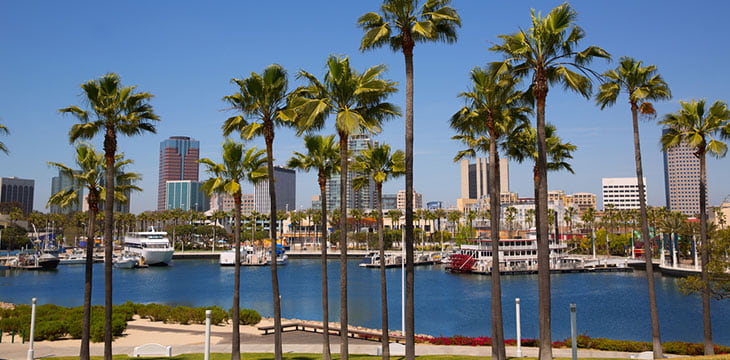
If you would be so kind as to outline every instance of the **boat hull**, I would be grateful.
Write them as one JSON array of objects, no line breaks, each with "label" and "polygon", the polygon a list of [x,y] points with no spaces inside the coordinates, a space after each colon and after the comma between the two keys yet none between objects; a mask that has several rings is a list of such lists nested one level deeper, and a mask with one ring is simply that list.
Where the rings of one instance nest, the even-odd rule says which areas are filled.
[{"label": "boat hull", "polygon": [[166,249],[142,249],[130,247],[124,249],[140,257],[140,262],[147,265],[159,265],[163,266],[167,265],[171,262],[174,251],[172,248]]}]

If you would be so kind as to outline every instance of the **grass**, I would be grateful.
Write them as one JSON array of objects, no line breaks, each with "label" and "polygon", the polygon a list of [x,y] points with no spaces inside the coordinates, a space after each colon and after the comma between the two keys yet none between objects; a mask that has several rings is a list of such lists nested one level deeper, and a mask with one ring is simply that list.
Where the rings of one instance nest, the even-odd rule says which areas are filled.
[{"label": "grass", "polygon": [[[131,358],[125,355],[115,355],[112,359],[119,360],[135,359],[158,360],[203,360],[203,354],[199,353],[197,354],[182,354],[169,358],[165,357]],[[452,355],[428,355],[416,357],[420,360],[485,360],[490,359],[492,357]],[[321,354],[305,354],[287,353],[282,355],[284,360],[317,360],[321,359]],[[241,360],[269,360],[273,359],[273,354],[267,353],[241,353]],[[349,358],[355,360],[371,360],[382,359],[378,356],[351,354]],[[230,360],[230,354],[223,353],[211,353],[210,360]],[[78,359],[78,357],[57,357],[53,358],[43,358],[49,360],[67,360]],[[707,357],[703,359],[719,360],[722,359],[728,359],[728,357]],[[625,359],[599,358],[593,358],[590,360],[627,360]],[[394,360],[404,360],[405,356],[390,356]],[[530,360],[537,358],[524,357],[511,359]],[[95,360],[103,360],[102,356],[90,357]],[[333,359],[339,359],[339,354],[333,353],[332,355]],[[569,358],[553,358],[569,360]],[[702,359],[696,357],[691,360]]]}]

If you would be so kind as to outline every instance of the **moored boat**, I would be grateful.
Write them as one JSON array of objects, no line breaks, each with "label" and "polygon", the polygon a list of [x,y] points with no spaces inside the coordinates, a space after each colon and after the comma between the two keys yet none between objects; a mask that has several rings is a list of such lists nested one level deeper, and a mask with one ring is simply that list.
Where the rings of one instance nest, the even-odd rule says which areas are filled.
[{"label": "moored boat", "polygon": [[168,265],[172,260],[174,250],[167,237],[167,232],[152,230],[151,231],[141,232],[131,232],[124,236],[124,251],[140,256],[140,262],[149,265]]},{"label": "moored boat", "polygon": [[64,257],[60,257],[59,265],[70,265],[85,264],[86,260],[86,256],[84,251],[80,249],[74,249],[72,253]]}]

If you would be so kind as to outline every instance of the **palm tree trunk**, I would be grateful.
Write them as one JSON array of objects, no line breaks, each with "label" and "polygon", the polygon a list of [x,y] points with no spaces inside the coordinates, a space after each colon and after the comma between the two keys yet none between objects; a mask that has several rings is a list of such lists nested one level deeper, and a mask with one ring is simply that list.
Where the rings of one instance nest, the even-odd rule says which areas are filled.
[{"label": "palm tree trunk", "polygon": [[348,183],[347,179],[348,165],[348,135],[344,133],[340,132],[339,136],[340,142],[341,172],[340,170],[340,274],[340,345],[340,359],[344,360],[348,360],[349,356],[349,343],[347,335],[348,325],[347,266],[347,197]]},{"label": "palm tree trunk", "polygon": [[81,360],[90,360],[90,350],[89,346],[90,342],[91,303],[93,270],[94,232],[95,234],[94,220],[98,211],[98,203],[95,194],[89,194],[88,198],[89,206],[89,223],[87,231],[86,252],[85,270],[84,297],[83,301],[84,305],[83,311],[82,328],[81,344],[79,356]]},{"label": "palm tree trunk", "polygon": [[382,359],[387,360],[390,358],[389,345],[389,331],[387,293],[387,285],[385,261],[385,247],[382,222],[383,217],[382,208],[382,183],[376,183],[378,207],[378,215],[377,222],[378,240],[380,263],[379,269],[380,273],[381,301],[381,314],[382,336]]},{"label": "palm tree trunk", "polygon": [[105,256],[104,262],[105,284],[105,316],[104,339],[104,360],[112,360],[112,308],[113,304],[112,293],[112,268],[114,215],[113,211],[114,201],[114,187],[115,171],[114,164],[116,148],[116,135],[113,127],[107,123],[104,144],[106,168],[106,179],[105,184],[106,190],[104,208],[104,234]]},{"label": "palm tree trunk", "polygon": [[492,339],[492,359],[501,360],[505,360],[506,356],[503,327],[500,274],[499,240],[500,216],[500,198],[499,194],[500,188],[500,179],[498,153],[494,129],[494,121],[490,118],[487,123],[490,130],[489,155],[489,162],[490,170],[488,175],[490,206],[490,235],[492,247],[492,268],[490,273],[491,281],[491,316],[492,320],[491,325]]},{"label": "palm tree trunk", "polygon": [[323,339],[322,360],[331,360],[331,355],[329,335],[329,322],[328,285],[327,262],[327,247],[324,242],[326,241],[327,235],[327,212],[326,189],[326,182],[327,178],[324,174],[320,174],[319,179],[319,184],[321,196],[321,230],[322,234],[321,253],[321,268],[322,305],[323,311],[322,315],[323,335]]},{"label": "palm tree trunk", "polygon": [[703,325],[704,345],[704,355],[714,355],[714,349],[712,337],[710,302],[710,285],[709,272],[710,252],[709,239],[707,235],[706,184],[706,158],[705,154],[706,150],[701,147],[698,152],[700,155],[700,200],[700,236],[702,264],[701,275],[703,287],[702,292]]},{"label": "palm tree trunk", "polygon": [[241,206],[241,194],[239,192],[234,195],[234,248],[235,253],[234,257],[235,261],[234,268],[234,281],[233,302],[232,306],[233,310],[232,319],[232,341],[231,360],[240,360],[240,269],[241,265],[240,250],[241,249],[240,236]]},{"label": "palm tree trunk", "polygon": [[415,360],[415,347],[414,280],[414,253],[413,244],[414,240],[413,221],[413,146],[414,138],[413,83],[414,74],[413,67],[413,49],[414,43],[409,31],[403,31],[403,49],[405,61],[406,83],[405,139],[405,188],[406,192],[405,219],[406,280],[405,291],[405,329],[406,345],[405,350],[406,360]]},{"label": "palm tree trunk", "polygon": [[536,123],[538,156],[537,163],[537,171],[535,175],[536,217],[538,252],[538,293],[539,299],[538,303],[539,321],[539,360],[552,360],[551,333],[551,308],[549,230],[547,199],[547,168],[545,132],[545,104],[547,92],[547,79],[538,75],[543,80],[538,82],[536,88],[543,88],[534,92],[541,91],[542,95],[536,95],[537,105],[537,125]]},{"label": "palm tree trunk", "polygon": [[663,349],[662,349],[657,305],[653,271],[651,239],[649,237],[649,233],[647,217],[646,198],[643,177],[643,168],[642,164],[638,123],[638,108],[636,104],[632,102],[631,106],[636,167],[637,181],[639,193],[639,199],[641,223],[642,239],[644,243],[644,250],[649,299],[650,314],[652,333],[652,345],[654,358],[662,358]]},{"label": "palm tree trunk", "polygon": [[272,292],[274,308],[274,323],[275,331],[274,346],[275,360],[282,360],[282,340],[281,317],[281,302],[279,290],[277,256],[277,216],[275,182],[273,164],[273,146],[274,134],[270,124],[265,135],[266,148],[268,167],[267,166],[269,187],[270,207],[270,237],[272,241],[271,256],[271,270]]}]

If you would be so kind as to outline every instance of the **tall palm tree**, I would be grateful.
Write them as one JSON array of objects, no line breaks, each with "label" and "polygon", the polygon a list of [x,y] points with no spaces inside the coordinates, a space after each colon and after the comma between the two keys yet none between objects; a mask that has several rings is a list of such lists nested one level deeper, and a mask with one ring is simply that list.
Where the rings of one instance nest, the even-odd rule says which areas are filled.
[{"label": "tall palm tree", "polygon": [[[451,117],[450,126],[460,134],[452,138],[460,140],[469,148],[458,153],[454,160],[459,160],[465,156],[473,156],[478,151],[489,153],[489,178],[490,210],[492,214],[500,214],[499,146],[513,133],[528,123],[527,115],[530,111],[523,93],[516,88],[520,80],[507,74],[502,74],[476,67],[470,73],[472,83],[470,91],[458,95],[466,100],[466,105]],[[500,220],[499,216],[492,216],[490,228],[491,232],[493,270],[491,274],[491,299],[492,336],[493,340],[492,357],[498,359],[506,359],[504,344],[499,266],[499,236]]]},{"label": "tall palm tree", "polygon": [[370,185],[371,181],[375,183],[377,202],[377,213],[376,226],[378,234],[378,241],[380,265],[381,308],[382,344],[382,358],[387,360],[390,356],[389,347],[389,334],[385,253],[385,245],[383,232],[382,190],[383,183],[389,180],[405,174],[405,155],[400,149],[391,153],[390,145],[382,144],[374,146],[369,145],[367,149],[363,150],[355,157],[352,167],[353,171],[362,174],[353,179],[353,188],[357,190]]},{"label": "tall palm tree", "polygon": [[234,286],[232,306],[233,310],[232,319],[233,325],[231,359],[240,359],[240,272],[241,259],[240,254],[241,247],[240,242],[241,214],[242,196],[241,187],[244,182],[255,184],[266,179],[268,175],[267,171],[268,163],[264,157],[265,151],[252,147],[246,150],[243,145],[228,139],[223,143],[222,157],[223,163],[216,163],[207,157],[198,161],[205,166],[205,170],[211,177],[203,183],[201,189],[209,195],[216,193],[227,194],[232,196],[234,200],[234,249],[235,253]]},{"label": "tall palm tree", "polygon": [[[159,117],[154,112],[149,102],[153,95],[146,92],[135,92],[135,86],[123,87],[119,75],[109,72],[98,79],[89,81],[81,85],[84,101],[88,106],[88,111],[76,106],[70,106],[58,110],[64,114],[70,114],[78,119],[79,123],[72,125],[69,134],[69,139],[72,144],[78,139],[90,139],[103,132],[104,139],[103,144],[106,168],[111,170],[106,172],[105,184],[113,184],[115,177],[114,164],[116,156],[118,135],[133,136],[148,132],[152,133],[156,132],[154,121],[159,121]],[[105,360],[111,360],[112,354],[112,268],[114,191],[106,191],[104,201],[104,235],[105,257],[104,263],[105,283],[105,304],[104,355]]]},{"label": "tall palm tree", "polygon": [[391,222],[391,227],[394,229],[399,225],[400,219],[403,215],[402,211],[395,209],[393,209],[388,211],[388,217],[390,218]]},{"label": "tall palm tree", "polygon": [[[7,127],[1,124],[0,125],[0,134],[9,134],[9,131]],[[9,153],[9,151],[3,142],[0,142],[0,151],[1,151],[7,154]]]},{"label": "tall palm tree", "polygon": [[320,229],[322,234],[323,243],[321,247],[321,271],[322,305],[323,342],[322,355],[323,360],[331,360],[331,354],[329,336],[329,315],[327,261],[327,247],[324,243],[327,238],[327,193],[326,189],[327,179],[339,172],[340,167],[339,146],[334,139],[334,135],[324,137],[322,136],[309,135],[304,138],[306,153],[294,152],[294,156],[288,160],[287,167],[300,169],[306,172],[316,169],[321,201]]},{"label": "tall palm tree", "polygon": [[[395,82],[381,78],[386,66],[380,65],[371,67],[360,73],[351,67],[348,57],[329,56],[326,63],[327,72],[321,82],[315,76],[303,70],[299,72],[298,77],[306,79],[309,84],[297,90],[292,102],[297,108],[297,125],[300,131],[309,131],[322,128],[327,117],[335,116],[335,126],[339,140],[340,154],[340,241],[341,257],[340,269],[341,277],[340,288],[341,292],[340,309],[341,329],[346,330],[348,325],[347,304],[347,227],[348,143],[349,135],[362,132],[379,133],[383,122],[400,115],[398,107],[384,100],[397,90]],[[347,360],[349,352],[347,336],[341,336],[341,359]]]},{"label": "tall palm tree", "polygon": [[384,0],[379,12],[370,12],[363,15],[357,20],[358,24],[365,32],[360,45],[361,51],[373,49],[388,45],[394,51],[400,51],[404,54],[406,83],[405,145],[406,177],[405,181],[406,199],[405,219],[406,243],[406,326],[406,359],[411,360],[415,359],[415,322],[413,292],[414,288],[413,255],[413,133],[414,126],[413,119],[413,83],[414,79],[413,54],[416,43],[423,42],[441,42],[454,43],[457,39],[456,28],[461,26],[461,20],[457,12],[450,6],[450,0],[427,0],[421,5],[419,0]]},{"label": "tall palm tree", "polygon": [[[90,332],[91,300],[93,269],[93,260],[95,221],[99,208],[99,204],[106,195],[106,191],[103,185],[106,172],[106,167],[104,155],[96,152],[91,144],[79,143],[76,147],[75,162],[79,169],[73,169],[61,163],[49,162],[49,164],[59,169],[61,173],[72,181],[73,186],[63,189],[51,195],[47,204],[58,205],[63,208],[77,204],[82,195],[79,188],[85,188],[89,191],[86,198],[89,209],[87,232],[85,274],[81,344],[79,358],[88,360],[90,356],[89,348]],[[132,162],[131,160],[122,160],[123,156],[120,154],[116,156],[115,168],[117,172],[115,184],[127,184],[114,186],[116,199],[126,201],[125,190],[142,190],[132,183],[142,178],[139,174],[130,172],[122,173],[121,169]]]},{"label": "tall palm tree", "polygon": [[665,150],[683,143],[695,150],[695,156],[699,157],[700,167],[699,197],[700,209],[700,242],[702,246],[702,278],[703,288],[702,295],[703,303],[704,351],[706,355],[714,355],[712,336],[710,309],[710,282],[708,269],[710,260],[709,255],[710,248],[707,233],[707,211],[706,207],[707,199],[706,155],[709,154],[717,158],[725,157],[728,145],[721,140],[730,138],[730,111],[725,102],[717,101],[707,108],[706,100],[702,99],[698,101],[694,100],[687,102],[680,101],[681,108],[678,112],[665,115],[659,123],[668,128],[660,140]]},{"label": "tall palm tree", "polygon": [[222,127],[225,137],[235,131],[239,132],[242,139],[250,140],[254,137],[263,136],[266,144],[266,155],[268,166],[269,198],[270,204],[270,224],[271,238],[274,239],[271,250],[271,263],[272,293],[274,309],[275,343],[275,360],[282,360],[281,313],[278,279],[278,271],[276,261],[276,234],[277,217],[273,154],[273,145],[276,126],[292,126],[290,114],[287,108],[288,84],[286,71],[280,65],[274,64],[266,67],[260,75],[252,71],[249,78],[230,80],[239,87],[239,91],[222,99],[242,114],[227,119]]},{"label": "tall palm tree", "polygon": [[[591,81],[585,74],[595,73],[586,66],[595,58],[609,58],[609,54],[599,47],[590,46],[580,52],[576,50],[578,43],[585,35],[583,29],[574,24],[577,14],[567,3],[553,9],[544,17],[533,9],[531,16],[532,23],[530,28],[511,34],[498,36],[504,41],[489,49],[504,54],[506,58],[503,62],[493,64],[503,71],[511,71],[519,77],[531,76],[529,90],[535,101],[537,113],[536,119],[537,139],[537,159],[536,218],[538,245],[539,338],[540,342],[539,360],[552,359],[550,318],[551,308],[547,211],[547,156],[545,126],[545,106],[549,86],[558,83],[588,98],[591,92]],[[570,69],[575,68],[578,72]]]},{"label": "tall palm tree", "polygon": [[645,243],[646,276],[647,276],[652,334],[653,356],[657,358],[662,358],[662,352],[660,330],[653,271],[651,264],[652,254],[649,238],[649,232],[647,220],[647,211],[641,155],[638,119],[639,114],[652,115],[656,114],[650,101],[666,100],[671,98],[671,92],[654,65],[643,66],[641,61],[637,61],[629,57],[622,57],[617,68],[608,71],[602,74],[604,80],[595,99],[602,109],[616,103],[620,92],[626,92],[628,96],[632,118],[636,175],[638,184],[642,239]]}]

